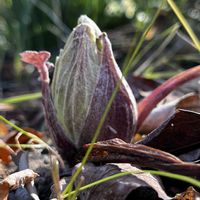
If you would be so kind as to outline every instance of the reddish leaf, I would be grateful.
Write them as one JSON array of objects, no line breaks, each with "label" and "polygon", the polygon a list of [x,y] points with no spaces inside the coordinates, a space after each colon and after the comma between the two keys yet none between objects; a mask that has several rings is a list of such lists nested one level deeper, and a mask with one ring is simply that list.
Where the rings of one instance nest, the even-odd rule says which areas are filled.
[{"label": "reddish leaf", "polygon": [[[94,144],[93,148],[88,160],[94,162],[100,163],[104,162],[106,163],[110,162],[119,163],[131,163],[136,165],[158,169],[175,173],[196,177],[200,178],[200,164],[188,163],[183,161],[169,153],[140,144],[130,144],[116,138],[116,139],[98,142]],[[90,145],[90,144],[83,145],[86,151]]]},{"label": "reddish leaf", "polygon": [[[56,114],[56,113],[53,102],[52,103],[52,98],[49,85],[49,77],[48,66],[49,66],[45,59],[40,59],[41,55],[40,52],[30,51],[26,51],[20,54],[22,59],[21,60],[28,63],[35,65],[35,66],[38,71],[40,75],[42,88],[43,101],[43,105],[45,110],[45,116],[48,127],[48,131],[53,140],[56,145],[59,152],[63,157],[71,163],[75,156],[74,156],[76,152],[75,146],[71,143],[65,135],[65,132],[58,121]],[[47,55],[46,58],[48,57]]]},{"label": "reddish leaf", "polygon": [[188,147],[195,146],[199,144],[200,144],[200,136],[199,132],[200,128],[199,129],[200,119],[200,114],[192,111],[182,110],[178,110],[177,112],[166,121],[158,128],[145,137],[144,139],[138,142],[138,144],[141,144],[149,146],[160,149],[165,151],[172,152],[179,150],[182,150]]},{"label": "reddish leaf", "polygon": [[192,94],[188,94],[178,99],[173,101],[159,106],[153,109],[149,116],[146,119],[143,123],[139,130],[140,133],[149,133],[153,130],[157,128],[172,115],[176,112],[177,109],[183,109],[195,111],[200,112],[200,99],[199,95]]},{"label": "reddish leaf", "polygon": [[48,69],[47,62],[50,57],[51,54],[49,52],[45,51],[39,51],[41,52],[33,51],[26,51],[22,53],[20,53],[21,59],[24,62],[34,65],[37,69],[40,74],[41,79],[46,82],[49,82]]},{"label": "reddish leaf", "polygon": [[173,77],[166,81],[154,90],[152,91],[150,95],[145,98],[140,102],[139,101],[138,108],[139,113],[138,122],[138,130],[141,126],[141,125],[152,110],[159,102],[163,99],[173,90],[179,86],[187,82],[188,81],[200,76],[200,65],[196,66],[183,72]]},{"label": "reddish leaf", "polygon": [[[8,164],[12,161],[11,154],[15,154],[13,153],[20,149],[17,147],[10,147],[6,144],[27,144],[31,139],[25,135],[21,134],[18,138],[18,133],[14,131],[12,133],[11,131],[8,135],[4,136],[3,140],[0,140],[0,158],[3,162],[4,164]],[[23,129],[39,137],[40,138],[42,138],[42,134],[39,132],[31,128],[25,128]]]},{"label": "reddish leaf", "polygon": [[[20,135],[18,139],[18,133],[16,132],[11,133],[13,134],[8,135],[8,136],[5,140],[7,144],[16,144],[18,143],[23,144],[27,144],[31,139],[31,138],[23,134]],[[24,128],[24,130],[33,134],[40,138],[42,138],[43,134],[42,136],[42,133],[35,130],[31,128]],[[15,151],[18,150],[18,147],[13,147],[11,148]]]},{"label": "reddish leaf", "polygon": [[8,164],[10,163],[12,159],[11,158],[11,154],[14,154],[14,152],[4,141],[0,139],[0,158],[3,162],[4,164]]},{"label": "reddish leaf", "polygon": [[6,127],[5,123],[0,122],[0,137],[2,137],[6,136],[9,132],[7,126]]},{"label": "reddish leaf", "polygon": [[0,184],[0,199],[3,200],[7,200],[8,199],[9,189],[9,184],[5,182],[5,183]]},{"label": "reddish leaf", "polygon": [[45,51],[39,51],[41,52],[33,51],[26,51],[22,53],[20,53],[21,59],[22,61],[33,65],[39,68],[45,64],[43,63],[46,63],[50,57],[51,56],[49,52]]}]

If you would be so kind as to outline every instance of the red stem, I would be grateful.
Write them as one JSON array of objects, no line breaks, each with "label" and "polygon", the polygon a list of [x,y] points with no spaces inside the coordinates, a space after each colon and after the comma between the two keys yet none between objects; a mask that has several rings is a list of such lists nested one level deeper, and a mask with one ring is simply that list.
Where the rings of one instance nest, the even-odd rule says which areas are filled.
[{"label": "red stem", "polygon": [[76,149],[74,145],[69,140],[66,135],[57,118],[56,111],[54,107],[54,105],[51,98],[51,94],[49,86],[49,77],[48,66],[48,62],[47,62],[50,57],[50,53],[45,51],[35,52],[37,51],[26,51],[20,54],[22,59],[21,60],[27,63],[29,63],[35,66],[38,71],[40,75],[42,88],[43,104],[45,112],[45,116],[46,122],[48,126],[48,131],[53,139],[56,145],[59,152],[62,156],[64,158],[70,163],[75,162],[75,155],[77,150]]},{"label": "red stem", "polygon": [[173,90],[179,86],[199,76],[200,76],[200,65],[196,66],[183,72],[173,77],[166,81],[154,90],[153,90],[151,94],[138,103],[138,115],[139,113],[138,120],[137,129],[138,131],[144,121],[150,113],[155,106],[163,99]]}]

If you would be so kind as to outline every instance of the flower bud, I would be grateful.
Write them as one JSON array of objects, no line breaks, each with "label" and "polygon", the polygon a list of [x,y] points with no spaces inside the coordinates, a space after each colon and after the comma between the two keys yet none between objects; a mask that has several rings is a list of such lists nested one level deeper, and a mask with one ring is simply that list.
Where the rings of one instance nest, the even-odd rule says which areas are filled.
[{"label": "flower bud", "polygon": [[118,92],[113,102],[99,135],[98,140],[104,140],[119,137],[127,142],[131,141],[136,126],[137,114],[135,99],[116,62],[114,58],[110,42],[106,34],[101,32],[97,26],[92,20],[85,16],[79,18],[79,24],[74,28],[67,41],[63,51],[60,54],[55,65],[55,69],[51,89],[53,101],[56,111],[57,117],[67,136],[72,143],[78,148],[82,146],[83,144],[91,142],[100,120],[112,94],[117,84],[122,79]]}]

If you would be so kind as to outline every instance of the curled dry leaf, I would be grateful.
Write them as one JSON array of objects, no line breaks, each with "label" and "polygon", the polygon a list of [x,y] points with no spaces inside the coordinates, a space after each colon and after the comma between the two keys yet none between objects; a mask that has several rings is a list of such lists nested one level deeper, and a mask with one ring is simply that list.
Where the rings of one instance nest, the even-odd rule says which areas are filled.
[{"label": "curled dry leaf", "polygon": [[188,187],[186,191],[180,194],[178,194],[172,199],[175,200],[199,200],[200,198],[200,193],[196,191],[193,187]]},{"label": "curled dry leaf", "polygon": [[162,125],[162,123],[166,121],[168,119],[175,113],[177,109],[184,109],[193,111],[200,112],[200,99],[199,95],[194,94],[190,93],[190,94],[185,95],[182,97],[173,101],[157,106],[159,107],[154,108],[150,114],[146,119],[141,126],[139,130],[139,132],[144,134],[149,133],[153,130],[157,128]]},{"label": "curled dry leaf", "polygon": [[[116,200],[139,199],[146,199],[150,200],[161,199],[166,199],[164,200],[171,199],[164,191],[157,178],[147,173],[140,173],[134,174],[134,171],[139,171],[139,169],[129,164],[122,163],[114,164],[106,164],[102,166],[96,166],[91,163],[87,163],[84,167],[81,173],[78,177],[75,182],[75,186],[79,186],[78,185],[81,179],[84,185],[88,184],[106,177],[122,172],[133,172],[132,174],[128,175],[115,179],[110,180],[100,184],[94,186],[86,190],[81,191],[79,195],[80,199],[88,200],[99,199],[105,200],[110,199]],[[79,165],[75,166],[78,167]]]},{"label": "curled dry leaf", "polygon": [[2,138],[7,135],[8,135],[9,131],[8,128],[5,123],[0,122],[0,138]]},{"label": "curled dry leaf", "polygon": [[[18,133],[15,131],[9,133],[8,130],[6,130],[7,132],[5,136],[4,136],[2,140],[0,140],[0,158],[3,162],[4,164],[8,164],[12,161],[11,154],[15,155],[14,154],[21,148],[17,147],[11,147],[8,145],[19,144],[25,144],[29,143],[30,140],[31,142],[31,138],[27,137],[27,136],[20,133]],[[42,138],[42,133],[35,130],[31,128],[24,128],[24,130],[33,134],[40,138]]]},{"label": "curled dry leaf", "polygon": [[1,139],[0,140],[0,160],[3,161],[4,164],[8,164],[10,163],[12,159],[11,158],[11,154],[14,154],[14,151],[8,146],[4,140],[4,138],[8,136],[9,132],[8,128],[4,123],[0,122],[0,138],[3,138]]},{"label": "curled dry leaf", "polygon": [[[127,143],[121,140],[116,138],[110,140],[98,142],[94,144],[93,148],[88,160],[97,163],[106,163],[110,162],[119,163],[131,163],[135,165],[138,165],[142,167],[148,167],[175,173],[191,176],[196,178],[200,178],[200,164],[197,164],[184,162],[175,156],[166,152],[140,144],[133,144]],[[87,150],[90,144],[86,144],[88,145],[84,145],[84,149]]]},{"label": "curled dry leaf", "polygon": [[11,149],[13,148],[10,148],[1,138],[0,141],[0,160],[2,160],[4,164],[9,164],[11,161],[12,160],[11,155],[12,153],[14,156],[15,152]]},{"label": "curled dry leaf", "polygon": [[200,144],[200,136],[199,132],[200,128],[199,129],[200,119],[200,113],[195,112],[186,110],[177,110],[175,114],[173,115],[167,120],[159,127],[146,136],[143,140],[139,141],[138,144],[141,144],[160,149],[169,152],[182,151],[187,148],[190,147],[195,146],[195,147]]},{"label": "curled dry leaf", "polygon": [[0,182],[0,199],[5,200],[7,200],[8,194],[10,189],[11,190],[18,188],[18,187],[26,185],[28,183],[29,183],[37,177],[39,176],[38,174],[29,169],[28,169],[18,172],[12,174],[7,177]]},{"label": "curled dry leaf", "polygon": [[[4,141],[8,144],[28,144],[31,140],[31,138],[23,134],[19,133],[18,133],[14,131],[14,132],[11,133],[4,138]],[[36,129],[28,128],[24,128],[24,130],[32,134],[38,136],[36,137],[42,138],[43,136],[44,135],[40,132],[35,130]],[[19,148],[17,147],[13,147],[11,148],[15,151],[19,150]]]}]

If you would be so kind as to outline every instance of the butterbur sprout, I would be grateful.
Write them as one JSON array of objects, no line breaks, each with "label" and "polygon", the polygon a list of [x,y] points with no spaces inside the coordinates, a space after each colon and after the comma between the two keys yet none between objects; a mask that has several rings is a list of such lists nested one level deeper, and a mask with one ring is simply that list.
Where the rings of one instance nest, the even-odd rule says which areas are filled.
[{"label": "butterbur sprout", "polygon": [[55,66],[55,72],[52,83],[52,95],[58,118],[64,129],[67,136],[74,145],[78,148],[92,140],[95,131],[111,96],[117,84],[121,78],[123,79],[117,95],[110,109],[110,111],[102,128],[99,136],[99,140],[111,139],[117,137],[129,142],[130,142],[133,135],[137,117],[136,105],[134,97],[119,68],[113,56],[110,41],[105,33],[100,33],[99,29],[91,24],[91,20],[84,16],[82,22],[74,29],[69,37],[63,50],[59,57]]},{"label": "butterbur sprout", "polygon": [[40,74],[42,89],[43,102],[45,113],[45,117],[50,135],[56,145],[58,150],[63,158],[71,162],[79,149],[85,144],[90,143],[92,139],[107,105],[116,87],[120,82],[119,89],[113,101],[107,116],[98,136],[98,141],[102,141],[115,138],[119,138],[128,143],[130,143],[134,135],[153,108],[170,92],[178,86],[200,75],[200,66],[187,70],[165,82],[156,89],[147,97],[142,100],[138,105],[138,111],[136,104],[135,99],[129,86],[122,74],[114,58],[110,41],[105,33],[102,33],[95,23],[86,16],[81,16],[78,21],[78,25],[73,30],[69,36],[64,47],[56,61],[54,73],[51,86],[49,86],[49,79],[48,68],[51,64],[47,62],[51,53],[44,51],[38,52],[32,51],[28,51],[21,53],[21,60],[27,63],[34,64]]},{"label": "butterbur sprout", "polygon": [[[39,72],[41,77],[42,85],[43,101],[46,115],[46,119],[50,133],[62,155],[64,154],[66,158],[75,150],[81,148],[83,144],[90,143],[105,109],[117,84],[121,82],[117,95],[113,102],[99,135],[98,140],[104,140],[114,138],[120,138],[127,142],[130,142],[136,127],[137,117],[136,103],[135,99],[114,58],[110,42],[106,34],[101,32],[97,26],[92,20],[85,16],[81,16],[78,21],[79,23],[73,30],[69,36],[64,47],[56,61],[54,74],[50,91],[48,83],[45,79],[48,77],[47,60],[43,58],[43,52],[33,52],[29,51],[21,53],[22,61],[35,65]],[[39,68],[37,62],[41,63]]]}]

